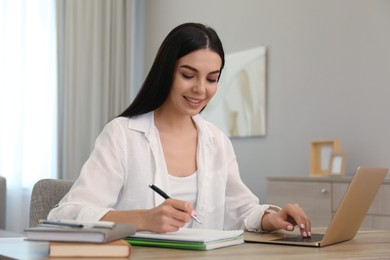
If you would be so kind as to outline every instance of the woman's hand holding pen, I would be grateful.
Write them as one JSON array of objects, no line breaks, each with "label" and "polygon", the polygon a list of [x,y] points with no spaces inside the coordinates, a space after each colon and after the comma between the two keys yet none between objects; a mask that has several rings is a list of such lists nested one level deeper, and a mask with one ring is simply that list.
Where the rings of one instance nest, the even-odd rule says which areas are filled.
[{"label": "woman's hand holding pen", "polygon": [[191,215],[193,211],[192,204],[184,201],[172,199],[166,199],[163,203],[156,207],[146,211],[144,217],[145,225],[148,226],[147,230],[160,233],[167,232],[173,232],[178,230],[191,220]]},{"label": "woman's hand holding pen", "polygon": [[137,231],[150,231],[160,233],[177,231],[193,218],[196,221],[201,224],[201,221],[196,217],[196,213],[193,208],[192,204],[184,201],[170,198],[166,193],[156,186],[150,183],[149,187],[165,199],[163,203],[154,208],[145,210],[109,211],[101,220],[113,221],[117,223],[130,223],[136,226]]},{"label": "woman's hand holding pen", "polygon": [[302,237],[311,237],[311,224],[310,220],[302,209],[298,204],[286,204],[280,211],[273,213],[265,214],[262,219],[261,222],[262,229],[265,231],[271,231],[275,230],[282,229],[289,231],[293,231],[296,225],[299,227]]},{"label": "woman's hand holding pen", "polygon": [[178,230],[191,220],[191,214],[194,213],[192,204],[184,201],[169,198],[157,207],[149,209],[131,210],[111,210],[100,220],[111,221],[118,223],[129,223],[136,226],[137,231],[148,231],[160,233],[173,232]]}]

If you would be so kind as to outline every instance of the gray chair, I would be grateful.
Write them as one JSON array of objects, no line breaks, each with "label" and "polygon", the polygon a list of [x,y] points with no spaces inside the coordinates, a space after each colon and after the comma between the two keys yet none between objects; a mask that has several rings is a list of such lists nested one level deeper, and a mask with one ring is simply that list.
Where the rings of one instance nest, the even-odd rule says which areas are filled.
[{"label": "gray chair", "polygon": [[0,229],[5,229],[6,219],[6,180],[4,177],[0,176]]},{"label": "gray chair", "polygon": [[46,219],[48,214],[52,208],[54,208],[70,189],[74,182],[70,180],[50,179],[43,179],[34,184],[31,196],[29,226],[34,227],[38,225],[40,219]]}]

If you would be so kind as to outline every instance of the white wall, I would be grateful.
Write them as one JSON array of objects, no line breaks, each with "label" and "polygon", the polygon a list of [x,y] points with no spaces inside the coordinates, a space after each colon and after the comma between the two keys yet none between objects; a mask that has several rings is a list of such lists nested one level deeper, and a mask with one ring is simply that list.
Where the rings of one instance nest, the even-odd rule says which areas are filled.
[{"label": "white wall", "polygon": [[224,44],[225,52],[232,52],[265,44],[268,50],[267,113],[267,135],[263,137],[236,139],[232,140],[235,148],[243,180],[264,203],[266,199],[265,181],[267,176],[294,175],[309,176],[309,149],[311,140],[340,139],[343,152],[347,153],[347,173],[352,174],[358,166],[371,166],[390,167],[390,71],[390,1],[340,0],[277,0],[147,0],[142,2],[144,16],[143,45],[137,47],[144,52],[144,71],[148,70],[162,40],[171,29],[182,22],[193,21],[209,24],[217,30]]}]

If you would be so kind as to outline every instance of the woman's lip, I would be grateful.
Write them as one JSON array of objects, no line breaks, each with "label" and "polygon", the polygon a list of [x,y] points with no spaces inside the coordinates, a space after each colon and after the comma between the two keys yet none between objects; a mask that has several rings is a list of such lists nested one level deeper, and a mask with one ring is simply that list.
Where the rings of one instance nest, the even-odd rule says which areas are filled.
[{"label": "woman's lip", "polygon": [[204,99],[198,99],[187,97],[185,97],[186,100],[192,103],[196,104],[200,104],[203,100]]}]

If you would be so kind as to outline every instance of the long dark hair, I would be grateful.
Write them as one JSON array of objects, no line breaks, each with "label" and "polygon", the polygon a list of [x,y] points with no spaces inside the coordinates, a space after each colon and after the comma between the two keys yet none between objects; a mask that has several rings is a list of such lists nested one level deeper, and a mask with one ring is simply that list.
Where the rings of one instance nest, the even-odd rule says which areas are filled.
[{"label": "long dark hair", "polygon": [[221,42],[215,30],[202,24],[196,23],[184,23],[173,29],[167,36],[158,50],[156,57],[150,70],[140,90],[135,98],[128,108],[118,116],[131,117],[147,113],[160,107],[166,100],[170,92],[172,84],[175,65],[177,60],[186,55],[194,51],[201,49],[209,49],[217,53],[221,57],[222,63],[220,69],[221,73],[225,63],[223,47]]}]

